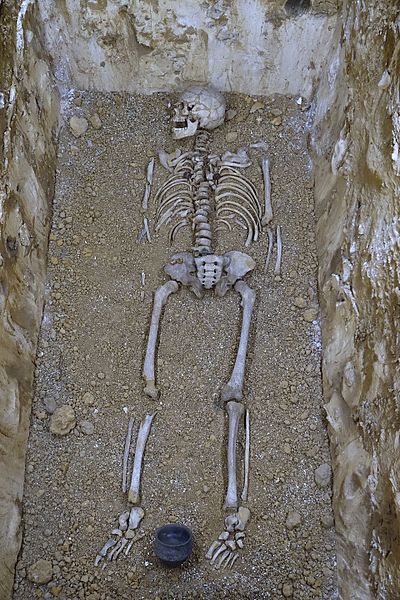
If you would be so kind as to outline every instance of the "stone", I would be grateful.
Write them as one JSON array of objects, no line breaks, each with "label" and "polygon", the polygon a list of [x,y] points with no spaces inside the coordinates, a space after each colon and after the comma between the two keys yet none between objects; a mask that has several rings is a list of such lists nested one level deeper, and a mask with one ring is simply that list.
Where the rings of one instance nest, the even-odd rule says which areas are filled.
[{"label": "stone", "polygon": [[49,560],[40,559],[32,564],[28,569],[27,575],[28,579],[32,582],[40,585],[48,583],[52,580],[53,575],[53,571],[52,564]]},{"label": "stone", "polygon": [[285,524],[287,528],[287,529],[292,530],[296,527],[298,527],[301,523],[301,516],[298,512],[294,511],[290,511],[287,516]]},{"label": "stone", "polygon": [[255,101],[251,108],[250,109],[250,114],[251,114],[259,110],[264,109],[264,102],[260,101]]},{"label": "stone", "polygon": [[332,472],[330,465],[326,463],[322,463],[316,470],[314,475],[317,486],[321,488],[324,488],[330,485]]},{"label": "stone", "polygon": [[86,118],[74,116],[70,118],[69,123],[70,128],[73,135],[78,138],[85,134],[88,128],[89,123],[88,122]]},{"label": "stone", "polygon": [[85,435],[90,435],[94,433],[94,424],[91,422],[87,420],[84,420],[80,422],[79,427],[82,433],[87,434]]},{"label": "stone", "polygon": [[90,123],[93,128],[97,130],[98,130],[102,127],[102,123],[98,113],[93,113],[89,118]]},{"label": "stone", "polygon": [[44,407],[47,413],[49,414],[53,414],[57,407],[56,403],[54,399],[50,397],[46,397],[44,401]]},{"label": "stone", "polygon": [[283,124],[282,123],[283,120],[281,116],[278,116],[271,119],[271,123],[275,126],[279,126]]},{"label": "stone", "polygon": [[310,309],[305,310],[303,314],[303,317],[305,321],[311,323],[316,320],[316,319],[318,316],[318,309],[314,308],[310,308]]},{"label": "stone", "polygon": [[294,305],[298,308],[302,308],[302,309],[306,308],[307,304],[306,300],[304,298],[300,297],[296,297],[293,302]]},{"label": "stone", "polygon": [[326,529],[329,529],[333,527],[334,525],[334,520],[332,515],[331,514],[321,515],[321,522],[322,526]]},{"label": "stone", "polygon": [[233,109],[229,109],[226,113],[226,120],[231,120],[237,115],[237,111]]},{"label": "stone", "polygon": [[50,429],[51,433],[61,436],[67,435],[76,425],[76,418],[74,410],[70,405],[64,405],[55,410],[52,416],[50,424]]},{"label": "stone", "polygon": [[293,587],[291,583],[284,583],[282,589],[282,593],[285,598],[289,598],[293,596]]}]

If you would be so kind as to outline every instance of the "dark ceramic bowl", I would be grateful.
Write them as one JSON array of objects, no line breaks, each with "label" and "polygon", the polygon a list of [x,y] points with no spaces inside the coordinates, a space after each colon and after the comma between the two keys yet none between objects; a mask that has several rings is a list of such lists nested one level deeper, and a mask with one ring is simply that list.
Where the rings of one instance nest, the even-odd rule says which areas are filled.
[{"label": "dark ceramic bowl", "polygon": [[157,529],[154,544],[154,550],[157,557],[166,565],[170,567],[176,567],[182,564],[191,555],[193,543],[191,530],[186,526],[179,524],[169,524]]}]

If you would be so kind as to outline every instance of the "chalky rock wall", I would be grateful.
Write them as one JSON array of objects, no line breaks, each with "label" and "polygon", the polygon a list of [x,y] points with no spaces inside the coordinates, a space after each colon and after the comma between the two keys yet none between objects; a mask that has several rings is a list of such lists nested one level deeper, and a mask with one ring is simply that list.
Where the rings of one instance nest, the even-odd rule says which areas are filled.
[{"label": "chalky rock wall", "polygon": [[0,82],[1,181],[0,186],[0,531],[0,598],[7,600],[12,594],[13,570],[21,540],[20,525],[24,467],[37,336],[42,308],[48,232],[55,171],[58,98],[52,72],[61,91],[72,88],[108,90],[147,91],[176,89],[194,81],[212,81],[219,89],[258,94],[288,93],[314,97],[315,129],[313,140],[322,315],[324,389],[334,471],[334,509],[336,518],[340,596],[344,600],[393,600],[398,597],[400,552],[399,539],[400,472],[399,455],[399,276],[399,83],[400,19],[396,1],[379,0],[344,0],[338,8],[333,0],[311,0],[307,11],[300,10],[307,2],[276,0],[205,1],[201,4],[179,1],[65,0],[61,2],[0,0],[1,41]]},{"label": "chalky rock wall", "polygon": [[[65,0],[61,2],[39,2],[46,43],[55,61],[57,78],[79,89],[120,90],[134,92],[168,91],[195,82],[212,82],[218,89],[252,94],[297,93],[310,96],[331,43],[335,25],[336,0],[313,0],[310,10],[284,9],[285,0],[205,0],[201,2],[189,2],[185,0],[144,0],[136,3],[123,0]],[[305,0],[301,0],[300,5],[310,4]],[[289,0],[289,5],[298,3]]]},{"label": "chalky rock wall", "polygon": [[6,600],[11,596],[15,563],[22,539],[21,522],[26,443],[28,435],[36,346],[42,311],[51,204],[53,195],[56,160],[56,131],[59,113],[58,92],[53,82],[49,58],[41,43],[41,34],[38,28],[39,18],[33,6],[24,1],[18,13],[17,2],[0,2],[1,31],[0,36],[0,200],[0,541],[0,598]]},{"label": "chalky rock wall", "polygon": [[334,471],[334,505],[341,598],[358,600],[371,599],[394,600],[400,596],[400,416],[399,412],[400,374],[399,368],[400,334],[400,269],[399,262],[400,240],[400,115],[400,6],[395,2],[362,1],[347,2],[338,34],[319,92],[314,143],[315,187],[320,296],[322,307],[323,363],[324,389]]}]

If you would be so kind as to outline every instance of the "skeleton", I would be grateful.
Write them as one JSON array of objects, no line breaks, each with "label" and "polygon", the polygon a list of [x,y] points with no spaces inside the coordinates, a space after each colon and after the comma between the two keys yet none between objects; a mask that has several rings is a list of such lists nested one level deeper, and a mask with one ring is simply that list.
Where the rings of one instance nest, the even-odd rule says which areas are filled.
[{"label": "skeleton", "polygon": [[[264,156],[261,162],[264,179],[264,203],[260,203],[255,186],[241,171],[251,164],[245,148],[239,149],[236,153],[226,152],[221,156],[208,153],[210,134],[205,130],[212,130],[224,121],[225,107],[223,96],[213,89],[195,86],[183,93],[175,110],[173,133],[175,140],[196,134],[194,151],[166,153],[163,149],[158,152],[160,162],[171,175],[157,193],[156,232],[164,225],[170,225],[169,239],[172,243],[180,230],[187,226],[192,228],[194,237],[192,251],[174,253],[163,269],[171,279],[156,289],[143,371],[145,394],[156,401],[159,394],[155,378],[155,352],[162,310],[171,294],[186,286],[200,299],[210,289],[222,298],[230,289],[235,291],[241,296],[242,324],[238,351],[230,380],[222,387],[221,398],[225,404],[228,417],[228,439],[227,454],[228,480],[224,508],[231,511],[224,519],[224,529],[210,546],[206,556],[217,569],[233,567],[244,544],[250,511],[244,504],[248,501],[250,456],[250,413],[242,405],[246,357],[255,293],[242,279],[255,268],[255,261],[248,255],[239,251],[230,251],[220,255],[214,252],[213,243],[216,232],[238,225],[247,231],[246,246],[257,240],[263,226],[268,226],[273,217],[268,159]],[[122,491],[128,494],[128,508],[118,516],[117,526],[96,556],[95,567],[104,560],[103,567],[122,553],[128,555],[134,543],[144,536],[137,531],[146,512],[140,505],[140,486],[144,454],[154,415],[147,415],[140,426],[137,439],[134,463],[130,486],[127,491],[128,464],[134,419],[129,421],[123,456]],[[237,465],[237,441],[244,414],[245,443],[242,493],[238,499]],[[142,209],[147,212],[154,174],[154,158],[148,162]],[[275,274],[280,275],[282,248],[281,230],[278,224],[276,231],[278,248]],[[151,240],[148,217],[144,216],[138,241]],[[273,237],[272,229],[268,227],[269,248],[265,267],[266,271],[272,253]],[[251,147],[265,149],[266,144],[261,142]],[[145,273],[141,273],[141,287],[145,287]]]},{"label": "skeleton", "polygon": [[[246,359],[251,320],[256,294],[242,279],[255,268],[255,261],[247,254],[234,250],[221,255],[214,251],[215,233],[223,229],[231,230],[236,223],[247,231],[246,247],[259,238],[263,223],[269,223],[272,217],[268,190],[263,203],[269,214],[264,215],[264,207],[260,202],[255,185],[241,172],[251,164],[245,148],[235,153],[227,152],[221,156],[209,153],[210,130],[223,123],[225,108],[223,97],[218,92],[196,86],[183,94],[175,110],[173,134],[176,139],[196,134],[194,150],[182,153],[178,150],[171,154],[159,151],[160,162],[170,174],[155,196],[156,204],[155,230],[159,231],[164,226],[169,226],[169,238],[172,243],[183,228],[191,226],[193,233],[192,250],[174,253],[163,269],[171,279],[156,289],[143,369],[145,394],[155,400],[159,395],[155,374],[155,355],[162,310],[170,296],[186,285],[199,299],[212,290],[221,298],[231,289],[241,295],[242,323],[238,350],[234,366],[229,380],[223,387],[221,394],[228,416],[228,446],[227,450],[228,482],[224,508],[233,512],[225,518],[225,529],[211,546],[206,556],[216,568],[232,568],[244,543],[245,529],[251,513],[247,507],[239,505],[237,474],[237,439],[245,411],[242,403]],[[247,502],[249,479],[250,434],[249,411],[246,411],[246,441],[243,490],[241,496],[241,503]]]}]

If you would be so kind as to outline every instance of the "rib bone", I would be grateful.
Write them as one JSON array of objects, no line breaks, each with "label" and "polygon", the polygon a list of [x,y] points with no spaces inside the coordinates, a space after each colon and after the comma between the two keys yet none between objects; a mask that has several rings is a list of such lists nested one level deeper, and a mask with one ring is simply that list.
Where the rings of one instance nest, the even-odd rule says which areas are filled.
[{"label": "rib bone", "polygon": [[142,204],[142,208],[145,210],[149,209],[148,208],[148,203],[150,196],[154,173],[154,167],[155,159],[151,158],[149,162],[147,167],[146,180],[146,185],[143,199]]},{"label": "rib bone", "polygon": [[155,352],[162,309],[171,294],[179,290],[178,282],[171,280],[158,288],[155,293],[153,309],[145,359],[143,370],[143,376],[145,380],[145,386],[144,391],[146,395],[156,400],[158,396],[158,391],[155,385]]},{"label": "rib bone", "polygon": [[282,250],[282,245],[281,226],[277,225],[276,231],[277,243],[277,255],[275,269],[274,271],[275,275],[280,275],[281,273]]},{"label": "rib bone", "polygon": [[229,381],[224,387],[221,394],[222,400],[226,402],[230,400],[242,400],[243,396],[243,388],[246,358],[251,319],[253,309],[255,300],[255,292],[245,282],[240,280],[235,284],[234,289],[240,293],[242,299],[241,303],[243,308],[242,325],[238,351],[234,367]]},{"label": "rib bone", "polygon": [[268,225],[271,220],[273,219],[273,215],[271,201],[271,187],[269,167],[269,160],[266,156],[262,156],[262,168],[264,180],[264,215],[262,219],[262,226]]},{"label": "rib bone", "polygon": [[237,508],[238,504],[237,490],[236,461],[237,440],[239,423],[240,419],[243,414],[244,408],[242,404],[234,401],[227,402],[227,410],[229,417],[228,448],[227,456],[228,468],[228,485],[224,508]]},{"label": "rib bone", "polygon": [[265,263],[264,268],[264,272],[266,272],[268,268],[270,260],[272,255],[273,243],[273,234],[272,230],[269,226],[267,229],[268,241],[268,249]]},{"label": "rib bone", "polygon": [[138,504],[140,496],[140,484],[142,465],[146,443],[150,432],[150,430],[154,415],[146,415],[145,419],[141,423],[137,439],[135,454],[134,465],[132,475],[131,483],[128,496],[128,500],[133,504]]}]

